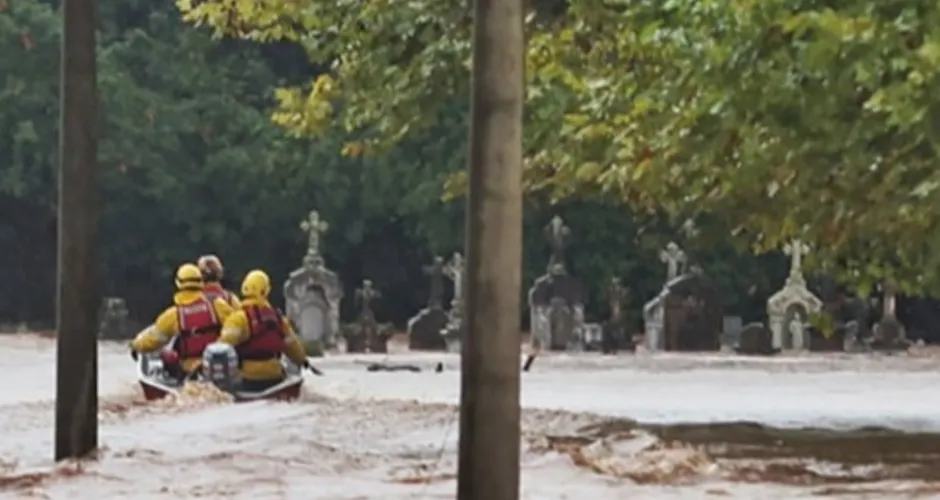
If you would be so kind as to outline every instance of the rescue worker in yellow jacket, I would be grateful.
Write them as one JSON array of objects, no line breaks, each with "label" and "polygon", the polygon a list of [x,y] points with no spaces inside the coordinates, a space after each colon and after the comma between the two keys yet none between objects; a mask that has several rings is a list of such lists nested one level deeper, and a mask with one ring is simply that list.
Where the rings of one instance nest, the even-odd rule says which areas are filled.
[{"label": "rescue worker in yellow jacket", "polygon": [[[173,297],[173,304],[161,313],[152,325],[136,336],[131,343],[132,355],[136,361],[138,353],[149,353],[159,351],[172,340],[172,350],[164,360],[164,365],[168,372],[180,376],[192,374],[199,369],[204,348],[218,338],[224,321],[233,313],[233,309],[222,299],[211,299],[202,293],[203,283],[201,272],[195,264],[187,263],[179,267],[175,276],[176,292]],[[181,366],[175,368],[167,365],[173,357]],[[179,368],[186,373],[179,373]]]},{"label": "rescue worker in yellow jacket", "polygon": [[215,255],[209,254],[198,257],[197,264],[202,274],[204,284],[203,291],[210,299],[221,298],[234,309],[240,309],[240,301],[236,294],[226,289],[221,283],[224,273],[224,269],[220,258]]},{"label": "rescue worker in yellow jacket", "polygon": [[267,274],[260,270],[253,270],[246,275],[241,286],[242,308],[234,313],[225,321],[218,342],[225,343],[235,347],[239,357],[243,389],[249,391],[264,390],[282,381],[285,376],[280,360],[281,355],[286,355],[297,364],[308,369],[309,365],[304,347],[287,320],[270,303],[268,299],[271,289],[270,280]]}]

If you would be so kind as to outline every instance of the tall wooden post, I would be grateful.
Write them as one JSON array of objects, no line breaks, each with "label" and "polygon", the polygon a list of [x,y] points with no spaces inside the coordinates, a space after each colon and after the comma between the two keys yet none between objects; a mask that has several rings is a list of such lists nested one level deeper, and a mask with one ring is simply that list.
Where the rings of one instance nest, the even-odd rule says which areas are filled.
[{"label": "tall wooden post", "polygon": [[97,130],[98,126],[94,0],[64,0],[61,72],[60,170],[59,175],[57,296],[57,376],[55,422],[55,459],[78,458],[96,449],[98,440],[97,407],[97,312],[100,301],[98,253],[98,223]]},{"label": "tall wooden post", "polygon": [[520,484],[520,343],[519,328],[522,246],[522,117],[524,98],[523,0],[475,0],[469,175],[466,245],[467,261],[465,299],[467,336],[463,345],[462,362],[458,487],[458,500],[518,500]]}]

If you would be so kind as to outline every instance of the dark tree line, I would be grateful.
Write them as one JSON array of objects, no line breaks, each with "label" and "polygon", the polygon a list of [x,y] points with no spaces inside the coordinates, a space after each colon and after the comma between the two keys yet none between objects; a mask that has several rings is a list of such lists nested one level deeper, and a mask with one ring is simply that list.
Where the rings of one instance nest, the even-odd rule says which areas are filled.
[{"label": "dark tree line", "polygon": [[[101,115],[98,161],[101,181],[101,282],[104,295],[125,297],[133,316],[145,322],[164,306],[172,289],[172,272],[179,263],[211,251],[224,257],[233,286],[249,268],[261,267],[280,280],[299,264],[305,249],[299,221],[314,207],[331,223],[323,242],[327,261],[342,276],[349,297],[364,277],[373,280],[384,296],[374,307],[380,320],[401,324],[427,301],[428,284],[421,270],[434,254],[446,255],[463,248],[463,202],[441,202],[444,183],[451,174],[467,165],[467,115],[463,99],[455,100],[432,131],[407,139],[388,154],[355,158],[337,155],[347,136],[339,131],[317,139],[294,139],[270,121],[275,86],[308,81],[318,70],[298,48],[287,45],[258,46],[238,41],[218,41],[182,22],[171,4],[126,3],[104,0],[99,4],[98,75]],[[0,84],[0,230],[0,322],[50,328],[54,318],[56,270],[56,181],[61,20],[49,1],[19,0],[0,13],[0,74],[11,76]],[[682,239],[676,221],[633,212],[612,201],[597,198],[554,205],[532,196],[525,207],[523,289],[544,271],[548,256],[542,228],[555,213],[562,215],[574,233],[568,267],[588,285],[588,314],[596,319],[605,315],[604,290],[608,277],[617,275],[631,290],[630,312],[637,321],[641,304],[658,291],[665,270],[658,258],[659,249],[673,237],[694,254],[725,294],[728,313],[756,319],[763,315],[766,298],[780,286],[787,269],[783,256],[754,257],[727,244],[727,229],[718,222],[703,222],[696,240]],[[344,302],[344,316],[354,316],[352,300]]]}]

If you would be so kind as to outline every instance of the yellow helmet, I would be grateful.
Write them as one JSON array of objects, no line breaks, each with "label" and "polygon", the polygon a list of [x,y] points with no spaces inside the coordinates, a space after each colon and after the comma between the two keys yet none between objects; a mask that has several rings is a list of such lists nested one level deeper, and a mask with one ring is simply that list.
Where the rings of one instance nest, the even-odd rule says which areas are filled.
[{"label": "yellow helmet", "polygon": [[258,298],[267,298],[271,290],[270,280],[268,276],[264,271],[255,269],[249,272],[245,277],[241,286],[241,294],[243,297]]},{"label": "yellow helmet", "polygon": [[175,277],[175,284],[178,290],[201,290],[203,287],[203,282],[202,275],[199,269],[195,264],[189,263],[185,263],[177,269]]},{"label": "yellow helmet", "polygon": [[197,265],[202,273],[205,281],[219,281],[223,276],[224,270],[223,265],[219,257],[209,253],[198,258]]}]

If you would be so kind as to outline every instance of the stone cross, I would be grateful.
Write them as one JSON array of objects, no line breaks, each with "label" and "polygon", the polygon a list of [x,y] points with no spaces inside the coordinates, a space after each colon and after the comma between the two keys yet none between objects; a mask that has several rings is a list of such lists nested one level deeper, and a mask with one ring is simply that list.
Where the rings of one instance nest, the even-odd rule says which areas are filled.
[{"label": "stone cross", "polygon": [[681,266],[687,262],[687,254],[674,242],[669,242],[660,254],[661,261],[667,264],[667,282],[677,278],[681,270]]},{"label": "stone cross", "polygon": [[570,228],[564,224],[564,220],[556,214],[545,228],[545,230],[551,250],[551,254],[548,268],[551,269],[557,265],[564,267],[565,250],[569,242],[571,234]]},{"label": "stone cross", "polygon": [[321,219],[318,211],[312,210],[306,219],[300,223],[300,229],[307,234],[308,242],[308,246],[307,255],[311,257],[320,257],[320,236],[329,229],[329,224]]},{"label": "stone cross", "polygon": [[455,252],[450,261],[443,270],[447,277],[451,279],[454,285],[454,293],[452,303],[452,307],[458,307],[462,302],[462,286],[465,269],[465,263],[462,254],[458,252]]},{"label": "stone cross", "polygon": [[444,292],[443,287],[443,279],[445,275],[443,257],[435,256],[432,263],[424,267],[424,273],[430,277],[430,288],[428,308],[440,308],[442,304],[442,300]]},{"label": "stone cross", "polygon": [[791,257],[791,263],[789,276],[794,277],[802,277],[802,257],[810,252],[809,246],[798,239],[794,239],[784,245],[783,250],[785,254]]},{"label": "stone cross", "polygon": [[381,298],[381,292],[375,289],[371,280],[366,279],[362,281],[362,286],[355,291],[356,298],[360,303],[360,311],[359,320],[363,322],[370,321],[368,322],[374,321],[374,315],[371,306],[372,302],[376,299]]}]

